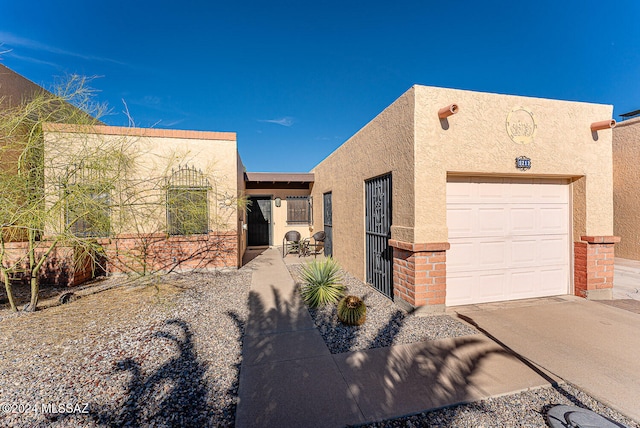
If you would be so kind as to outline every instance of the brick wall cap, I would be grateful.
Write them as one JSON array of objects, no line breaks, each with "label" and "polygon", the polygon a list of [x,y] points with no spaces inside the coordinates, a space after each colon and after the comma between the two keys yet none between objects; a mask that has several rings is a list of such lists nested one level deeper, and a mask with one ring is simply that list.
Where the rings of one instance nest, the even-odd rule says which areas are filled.
[{"label": "brick wall cap", "polygon": [[391,239],[389,241],[389,245],[395,248],[408,251],[415,252],[445,251],[450,249],[450,243],[446,242],[434,243],[413,243]]},{"label": "brick wall cap", "polygon": [[591,244],[611,244],[618,243],[621,241],[621,237],[617,236],[581,236],[581,240]]}]

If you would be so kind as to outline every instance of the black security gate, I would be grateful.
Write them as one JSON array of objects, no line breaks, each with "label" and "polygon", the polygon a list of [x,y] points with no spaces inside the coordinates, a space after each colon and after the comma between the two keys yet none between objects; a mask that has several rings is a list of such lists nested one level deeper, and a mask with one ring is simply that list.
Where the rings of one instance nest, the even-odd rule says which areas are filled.
[{"label": "black security gate", "polygon": [[247,216],[248,230],[248,246],[266,246],[270,245],[271,209],[271,197],[251,197],[249,200],[249,204]]},{"label": "black security gate", "polygon": [[393,259],[392,250],[388,242],[390,238],[390,231],[392,219],[392,206],[391,199],[392,191],[390,174],[365,181],[366,193],[366,256],[367,282],[373,285],[378,290],[389,298],[393,298]]},{"label": "black security gate", "polygon": [[332,256],[332,193],[328,192],[323,195],[323,220],[325,236],[325,241],[324,252],[325,256]]}]

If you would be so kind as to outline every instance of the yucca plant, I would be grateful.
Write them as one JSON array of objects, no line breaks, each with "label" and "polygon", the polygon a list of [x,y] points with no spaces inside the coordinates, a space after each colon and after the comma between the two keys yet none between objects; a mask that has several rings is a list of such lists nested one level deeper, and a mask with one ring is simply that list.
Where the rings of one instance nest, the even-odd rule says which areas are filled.
[{"label": "yucca plant", "polygon": [[311,308],[315,308],[336,302],[344,295],[345,287],[342,283],[342,276],[340,272],[340,267],[336,261],[329,257],[324,260],[319,261],[315,260],[307,264],[303,265],[301,274],[302,276],[302,285],[301,294],[304,300]]},{"label": "yucca plant", "polygon": [[347,325],[358,326],[362,325],[366,319],[366,305],[358,296],[349,295],[342,298],[338,303],[337,310],[339,320]]}]

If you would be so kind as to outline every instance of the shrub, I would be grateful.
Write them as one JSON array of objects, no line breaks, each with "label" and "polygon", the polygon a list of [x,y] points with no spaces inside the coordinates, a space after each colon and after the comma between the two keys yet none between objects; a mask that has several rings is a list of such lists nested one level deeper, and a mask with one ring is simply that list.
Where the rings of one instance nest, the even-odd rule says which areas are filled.
[{"label": "shrub", "polygon": [[302,284],[301,294],[304,300],[311,308],[315,308],[336,302],[344,295],[345,287],[342,283],[342,276],[340,273],[340,267],[336,261],[329,257],[324,260],[320,261],[315,260],[302,266]]},{"label": "shrub", "polygon": [[366,305],[358,296],[348,295],[341,299],[338,304],[337,311],[339,320],[347,325],[358,326],[362,325],[366,319]]}]

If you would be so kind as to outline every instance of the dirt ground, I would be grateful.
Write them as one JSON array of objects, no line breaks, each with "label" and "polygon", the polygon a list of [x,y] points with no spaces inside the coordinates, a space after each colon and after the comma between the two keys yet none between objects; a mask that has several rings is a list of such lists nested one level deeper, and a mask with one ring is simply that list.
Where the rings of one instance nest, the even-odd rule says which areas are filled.
[{"label": "dirt ground", "polygon": [[[3,335],[14,343],[31,343],[35,342],[54,346],[75,337],[82,337],[85,341],[101,334],[100,326],[107,324],[126,324],[134,314],[143,310],[149,305],[169,305],[172,296],[184,290],[174,278],[167,281],[157,281],[153,284],[142,281],[131,281],[124,277],[98,281],[83,287],[65,287],[61,288],[47,287],[42,290],[38,309],[35,313],[11,312],[4,293],[5,302],[0,309],[0,316]],[[82,301],[77,304],[61,305],[58,300],[60,294],[74,291]],[[29,287],[25,286],[17,291],[19,307],[29,301]]]}]

